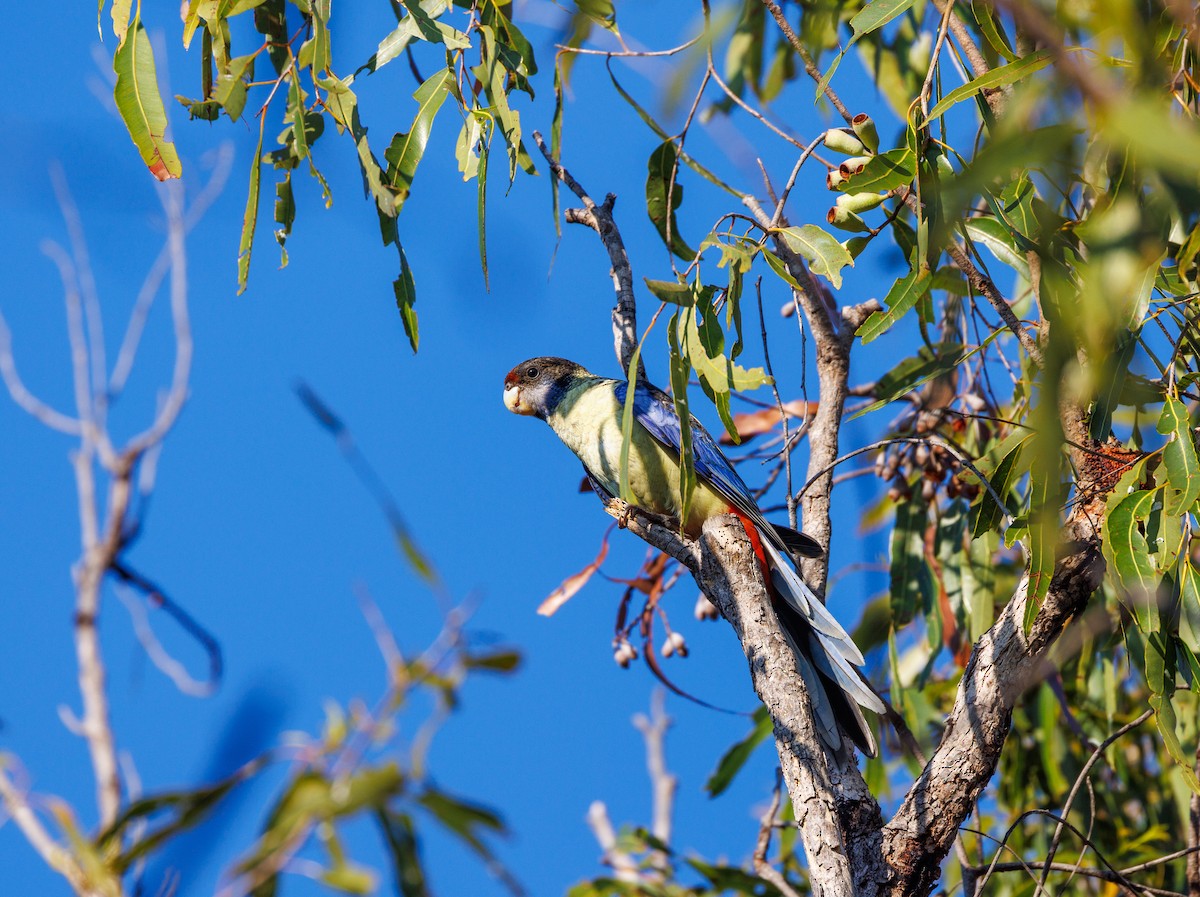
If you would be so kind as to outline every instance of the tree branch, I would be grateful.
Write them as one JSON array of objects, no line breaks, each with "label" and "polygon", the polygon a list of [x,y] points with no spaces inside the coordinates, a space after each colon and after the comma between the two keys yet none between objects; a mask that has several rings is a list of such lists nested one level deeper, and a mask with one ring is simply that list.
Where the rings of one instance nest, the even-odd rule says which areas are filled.
[{"label": "tree branch", "polygon": [[1012,710],[1021,695],[1042,679],[1041,667],[1069,620],[1081,613],[1103,577],[1104,567],[1098,535],[1086,512],[1077,512],[1066,526],[1065,541],[1076,548],[1057,562],[1048,592],[1028,634],[1023,631],[1029,579],[1024,578],[1012,600],[976,646],[964,672],[940,745],[884,830],[884,856],[896,875],[889,887],[892,895],[921,895],[930,892],[938,880],[941,861],[951,848],[961,822],[968,816],[995,769],[1009,729]]},{"label": "tree branch", "polygon": [[[616,297],[616,303],[612,311],[612,322],[615,350],[623,371],[627,372],[638,343],[636,320],[636,303],[631,265],[622,238],[611,213],[617,196],[608,193],[603,204],[597,205],[587,192],[561,163],[552,156],[540,132],[534,130],[533,137],[551,169],[552,175],[567,185],[584,204],[584,209],[566,209],[563,215],[568,223],[583,224],[595,230],[608,252]],[[644,366],[639,358],[637,373],[640,380],[645,378]]]}]

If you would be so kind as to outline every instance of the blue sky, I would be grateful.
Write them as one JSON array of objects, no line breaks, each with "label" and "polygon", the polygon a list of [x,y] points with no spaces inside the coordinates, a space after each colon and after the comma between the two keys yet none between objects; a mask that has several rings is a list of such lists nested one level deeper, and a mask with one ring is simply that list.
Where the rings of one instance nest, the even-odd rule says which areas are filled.
[{"label": "blue sky", "polygon": [[[594,234],[572,226],[556,248],[546,176],[519,180],[506,197],[499,165],[492,172],[488,239],[492,291],[486,293],[477,262],[474,184],[462,184],[453,162],[454,112],[440,118],[399,228],[417,278],[422,338],[420,355],[410,353],[392,299],[395,254],[381,246],[348,140],[326,133],[317,152],[336,199],[327,212],[305,172],[296,172],[299,212],[284,271],[268,227],[261,228],[248,293],[235,296],[235,259],[253,136],[245,124],[188,122],[175,105],[172,124],[189,182],[226,140],[236,157],[229,185],[189,240],[190,296],[196,352],[189,404],[166,445],[145,532],[129,558],[218,636],[227,662],[223,688],[209,700],[181,696],[141,655],[124,608],[108,592],[102,626],[119,746],[131,753],[148,792],[218,775],[272,743],[280,730],[319,728],[324,699],[374,698],[383,686],[383,665],[354,599],[355,582],[367,585],[406,648],[422,647],[437,630],[435,603],[398,557],[380,512],[291,392],[302,377],[347,421],[457,597],[480,595],[472,631],[522,649],[526,663],[515,678],[474,681],[435,746],[431,768],[440,785],[501,809],[514,833],[498,853],[535,896],[555,894],[602,869],[583,817],[591,800],[604,799],[616,824],[649,822],[649,797],[641,739],[628,720],[647,707],[654,681],[642,665],[623,672],[612,661],[609,641],[621,587],[595,580],[551,620],[534,614],[542,597],[593,557],[610,519],[578,487],[579,464],[540,423],[511,416],[500,403],[503,374],[528,355],[559,353],[613,375],[608,263]],[[8,176],[0,207],[6,288],[0,300],[25,380],[37,394],[64,410],[71,404],[68,357],[58,276],[38,244],[66,238],[50,185],[49,164],[60,163],[82,213],[113,353],[138,284],[159,247],[155,187],[122,127],[92,94],[98,38],[90,11],[29,13],[9,51],[8,111],[0,145]],[[78,708],[70,622],[78,528],[66,437],[47,430],[0,398],[0,750],[20,757],[35,792],[64,796],[95,822],[85,745],[60,724],[57,707]],[[658,141],[616,98],[599,60],[579,64],[566,117],[565,162],[598,198],[611,189],[637,277],[669,277],[664,249],[643,211],[646,159]],[[745,718],[714,713],[671,697],[668,761],[681,780],[676,844],[681,850],[742,860],[753,848],[756,806],[770,794],[774,753],[763,749],[729,794],[710,801],[700,788],[723,750],[749,727]],[[754,709],[745,662],[728,627],[691,621],[695,587],[685,581],[667,599],[672,619],[687,637],[693,656],[665,665],[681,686],[719,706]],[[185,872],[181,896],[208,894],[238,845],[249,843],[273,794],[271,780],[255,787],[168,858]],[[128,393],[114,412],[116,431],[130,433],[144,421],[170,371],[169,320],[159,303]],[[755,151],[782,180],[794,158],[746,124],[740,136],[718,122],[694,142],[726,175],[753,189]],[[361,92],[363,117],[380,143],[408,122],[412,77],[401,63],[374,75]],[[842,485],[837,500],[835,567],[886,556],[881,536],[859,537],[855,516],[873,495],[870,479]],[[66,885],[40,863],[11,824],[0,828],[6,894],[66,894]],[[665,47],[692,35],[697,23],[675,3],[647,2],[617,7],[626,34]],[[432,884],[439,894],[501,891],[482,866],[436,835],[426,850]],[[335,58],[367,58],[387,24],[387,11],[334,3]],[[196,59],[181,50],[173,5],[146,5],[145,20],[168,46],[169,93],[197,93]],[[794,323],[774,321],[774,360],[785,399],[798,396],[801,369]],[[830,606],[849,624],[886,578],[853,574],[835,589]],[[548,130],[552,30],[530,26],[542,66],[539,103],[523,119],[526,128]],[[693,242],[726,202],[686,176],[685,217]],[[792,223],[821,222],[830,200],[815,166],[792,200]],[[861,265],[847,277],[843,303],[879,295],[898,260],[892,268]],[[904,356],[895,336],[856,356],[855,379],[870,379]],[[645,550],[635,537],[616,533],[606,571],[631,576]],[[615,66],[625,84],[653,107],[662,88],[651,67]],[[844,429],[844,450],[866,443],[876,424],[859,420]],[[665,380],[661,341],[651,340],[650,376]],[[777,282],[765,283],[769,316],[787,298]],[[270,224],[269,169],[260,214]],[[529,13],[551,18],[555,7],[529,3]],[[826,126],[814,112],[805,137]],[[860,99],[874,112],[883,102],[866,93]],[[284,894],[313,890],[297,878]],[[847,65],[842,82],[864,81]],[[807,85],[790,100],[809,103]]]}]

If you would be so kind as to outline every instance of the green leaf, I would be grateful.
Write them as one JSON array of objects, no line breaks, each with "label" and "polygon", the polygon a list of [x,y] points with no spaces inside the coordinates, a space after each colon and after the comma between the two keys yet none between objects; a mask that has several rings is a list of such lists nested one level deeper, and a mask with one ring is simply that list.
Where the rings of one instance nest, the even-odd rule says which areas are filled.
[{"label": "green leaf", "polygon": [[1140,526],[1150,514],[1156,491],[1142,489],[1120,498],[1115,492],[1109,499],[1108,511],[1102,524],[1103,551],[1115,580],[1122,590],[1133,598],[1133,606],[1140,624],[1146,629],[1151,628],[1146,610],[1148,602],[1154,600],[1158,584],[1155,567],[1151,559],[1149,546]]},{"label": "green leaf", "polygon": [[408,13],[388,35],[378,44],[377,49],[364,66],[363,70],[374,72],[400,56],[414,39],[442,45],[449,51],[470,49],[471,43],[468,35],[437,19],[451,6],[447,0],[425,0],[425,2],[405,4]]},{"label": "green leaf", "polygon": [[918,609],[926,611],[933,605],[934,581],[925,553],[925,532],[928,525],[928,505],[916,494],[909,499],[901,502],[896,506],[894,527],[890,543],[890,590],[893,625],[898,629],[912,621]]},{"label": "green leaf", "polygon": [[704,342],[693,314],[687,314],[686,319],[688,354],[694,368],[703,382],[718,393],[724,393],[755,389],[770,382],[764,368],[758,367],[746,369],[732,361],[722,354],[715,357],[710,356],[704,348]]},{"label": "green leaf", "polygon": [[1109,363],[1100,374],[1102,385],[1098,390],[1089,418],[1089,433],[1094,440],[1101,441],[1106,440],[1112,428],[1112,415],[1120,403],[1120,397],[1130,372],[1130,365],[1138,344],[1138,334],[1129,330],[1125,330],[1117,336],[1115,349]]},{"label": "green leaf", "polygon": [[493,854],[481,838],[485,831],[502,834],[506,833],[505,825],[499,816],[490,808],[455,797],[434,788],[427,788],[415,801],[483,858],[491,859]]},{"label": "green leaf", "polygon": [[622,443],[619,458],[619,497],[628,504],[633,504],[635,500],[629,484],[629,475],[630,453],[633,439],[634,405],[642,343],[640,340],[631,355],[627,372],[627,390],[622,412]]},{"label": "green leaf", "polygon": [[1157,428],[1158,432],[1170,438],[1163,449],[1163,461],[1170,489],[1166,497],[1165,510],[1167,514],[1174,515],[1190,512],[1200,495],[1200,467],[1187,407],[1177,397],[1169,396],[1164,402]]},{"label": "green leaf", "polygon": [[1053,53],[1049,50],[1040,50],[1006,65],[995,68],[946,94],[930,111],[927,122],[932,121],[939,117],[955,104],[983,90],[992,90],[1009,85],[1049,65],[1053,60]]},{"label": "green leaf", "polygon": [[[399,277],[393,282],[394,294],[405,332],[414,353],[418,351],[419,340],[418,319],[415,309],[416,293],[413,275],[402,246],[396,241],[399,254],[401,269]],[[411,560],[413,554],[402,544]]]},{"label": "green leaf", "polygon": [[[265,768],[266,762],[260,758],[244,765],[227,778],[212,785],[188,791],[165,792],[141,798],[126,806],[116,820],[96,838],[95,846],[103,852],[121,843],[136,822],[147,822],[147,827],[137,838],[122,849],[112,865],[119,872],[124,872],[136,861],[151,854],[177,835],[203,822],[223,799],[229,795],[237,786],[255,776]],[[163,813],[170,813],[166,821],[154,824]]]},{"label": "green leaf", "polygon": [[331,12],[331,6],[332,0],[308,0],[312,18],[313,35],[312,40],[312,71],[314,79],[320,74],[329,72],[331,64],[331,53],[330,36],[328,24]]},{"label": "green leaf", "polygon": [[467,668],[497,673],[511,673],[516,671],[520,666],[522,659],[520,654],[514,650],[503,649],[477,654],[467,654],[463,656],[463,663]]},{"label": "green leaf", "polygon": [[486,197],[488,168],[490,153],[490,142],[493,131],[494,123],[489,117],[483,127],[484,132],[479,145],[479,165],[477,171],[477,215],[478,245],[485,290],[490,289],[489,285],[486,240]]},{"label": "green leaf", "polygon": [[938,346],[939,354],[935,355],[930,347],[922,347],[917,355],[901,361],[897,366],[877,380],[873,392],[878,399],[845,419],[850,421],[879,409],[909,394],[922,385],[939,377],[949,375],[978,350],[965,348],[956,344]]},{"label": "green leaf", "polygon": [[681,306],[690,307],[695,303],[695,294],[691,285],[685,283],[655,280],[643,278],[650,293],[660,300]]},{"label": "green leaf", "polygon": [[689,317],[693,314],[690,309],[684,309],[672,315],[668,327],[670,377],[672,396],[681,431],[680,438],[679,486],[680,504],[680,531],[682,535],[690,515],[692,497],[696,482],[690,421],[691,417],[688,407],[687,390],[691,368],[686,353],[686,333],[682,332],[679,319],[680,314]]},{"label": "green leaf", "polygon": [[773,723],[765,707],[761,705],[753,714],[754,725],[750,732],[742,739],[730,747],[720,759],[715,770],[711,773],[704,786],[710,797],[717,797],[727,789],[754,751],[773,731]]},{"label": "green leaf", "polygon": [[[989,481],[996,494],[1007,501],[1011,490],[1025,469],[1020,463],[1023,451],[1027,443],[1033,438],[1033,434],[1024,433],[1001,459]],[[979,501],[974,510],[974,518],[972,528],[972,538],[977,539],[989,532],[998,529],[1004,515],[1013,516],[1013,510],[1007,507],[1001,508],[988,490],[984,489],[981,494]]]},{"label": "green leaf", "polygon": [[916,177],[917,161],[916,155],[910,146],[905,146],[872,156],[862,169],[852,174],[840,183],[837,189],[845,193],[853,194],[863,192],[878,193],[892,190],[908,184]]},{"label": "green leaf", "polygon": [[913,4],[913,0],[872,0],[851,18],[850,23],[853,34],[834,59],[830,67],[818,83],[816,93],[818,99],[822,96],[845,55],[860,38],[882,27],[909,9]]},{"label": "green leaf", "polygon": [[275,238],[281,249],[281,259],[280,268],[286,267],[288,263],[288,255],[286,249],[286,242],[294,222],[295,214],[295,205],[291,181],[291,170],[284,172],[283,179],[276,184],[276,199],[274,209],[274,221],[279,225],[274,232]]},{"label": "green leaf", "polygon": [[231,59],[227,67],[218,74],[213,97],[233,120],[239,119],[245,106],[247,93],[247,81],[253,80],[254,56],[252,54]]},{"label": "green leaf", "polygon": [[430,897],[421,861],[419,845],[411,818],[406,814],[392,811],[386,808],[381,808],[374,813],[388,847],[397,890],[402,897]]},{"label": "green leaf", "polygon": [[971,239],[986,246],[1000,262],[1010,267],[1027,280],[1029,279],[1029,266],[1024,252],[1019,248],[1011,230],[996,218],[987,216],[969,218],[965,224],[965,230]]},{"label": "green leaf", "polygon": [[409,132],[396,134],[384,155],[388,165],[386,179],[396,193],[395,208],[398,213],[410,191],[415,172],[425,152],[434,118],[444,102],[454,81],[453,72],[449,69],[442,69],[424,81],[413,95],[418,107]]},{"label": "green leaf", "polygon": [[672,252],[684,261],[690,262],[697,256],[680,235],[675,213],[683,199],[683,187],[676,182],[678,160],[674,142],[668,139],[658,146],[649,157],[646,187],[647,211],[664,242]]},{"label": "green leaf", "polygon": [[257,221],[261,177],[263,132],[260,126],[259,138],[253,157],[249,183],[248,195],[243,217],[243,223],[240,240],[238,258],[238,295],[242,294],[246,288]]},{"label": "green leaf", "polygon": [[864,344],[871,342],[889,329],[927,294],[930,288],[931,277],[928,269],[914,268],[910,273],[895,283],[885,298],[887,312],[873,312],[856,332]]},{"label": "green leaf", "polygon": [[1057,501],[1059,490],[1059,472],[1057,464],[1046,464],[1047,458],[1035,455],[1030,474],[1029,581],[1023,628],[1028,632],[1050,586],[1054,570],[1060,531],[1060,518]]},{"label": "green leaf", "polygon": [[[118,45],[124,42],[128,31],[132,8],[132,0],[113,0],[110,12],[114,34],[118,41]],[[99,16],[103,9],[104,0],[98,0],[98,25],[99,23]]]},{"label": "green leaf", "polygon": [[1195,654],[1200,653],[1200,579],[1195,568],[1189,560],[1184,558],[1179,565],[1180,610],[1179,619],[1179,635],[1184,644]]},{"label": "green leaf", "polygon": [[613,33],[618,33],[615,17],[615,12],[612,0],[575,0],[575,5],[586,17]]},{"label": "green leaf", "polygon": [[293,70],[290,80],[288,99],[287,117],[291,123],[291,131],[293,143],[293,152],[298,159],[305,159],[308,155],[308,137],[306,125],[306,110],[305,103],[306,95],[300,85],[299,71]]},{"label": "green leaf", "polygon": [[[396,214],[396,199],[389,186],[385,182],[384,173],[368,144],[367,130],[361,123],[357,106],[357,98],[346,82],[333,77],[319,79],[316,83],[327,92],[325,104],[340,131],[349,131],[355,143],[365,187],[375,201],[381,215],[393,219]],[[385,245],[392,241],[385,238]]]},{"label": "green leaf", "polygon": [[174,146],[165,136],[168,121],[158,87],[155,63],[149,39],[139,17],[135,17],[124,40],[118,48],[113,58],[113,69],[116,75],[114,97],[118,111],[139,151],[140,155],[154,177],[161,181],[182,176],[182,168]]},{"label": "green leaf", "polygon": [[536,173],[536,168],[523,143],[520,114],[508,104],[508,70],[501,64],[494,29],[486,25],[481,25],[479,30],[483,37],[482,63],[472,69],[481,83],[490,105],[489,110],[498,123],[500,131],[505,141],[509,159],[509,181],[513,182],[518,167],[530,174]]},{"label": "green leaf", "polygon": [[789,247],[809,262],[812,272],[828,279],[834,287],[840,289],[842,284],[841,269],[847,265],[854,266],[854,260],[848,250],[834,237],[815,225],[808,224],[797,227],[788,227],[779,231]]}]

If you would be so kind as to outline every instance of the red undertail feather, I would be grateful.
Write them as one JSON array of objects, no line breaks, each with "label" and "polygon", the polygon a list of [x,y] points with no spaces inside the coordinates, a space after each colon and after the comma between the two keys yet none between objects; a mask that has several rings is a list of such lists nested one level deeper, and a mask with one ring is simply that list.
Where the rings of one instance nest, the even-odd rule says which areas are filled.
[{"label": "red undertail feather", "polygon": [[760,566],[761,573],[769,594],[774,595],[769,565],[757,527],[748,517],[739,511],[736,507],[730,506],[729,512],[738,518],[741,522]]}]

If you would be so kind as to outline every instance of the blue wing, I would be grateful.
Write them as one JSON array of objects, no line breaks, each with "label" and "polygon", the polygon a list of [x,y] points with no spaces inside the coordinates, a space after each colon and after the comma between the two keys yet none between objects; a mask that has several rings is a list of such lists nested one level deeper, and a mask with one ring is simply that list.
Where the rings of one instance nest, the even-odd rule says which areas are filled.
[{"label": "blue wing", "polygon": [[[762,519],[752,492],[723,453],[714,439],[693,416],[690,420],[694,466],[698,478],[708,483],[740,510],[755,518]],[[680,421],[671,397],[654,387],[639,382],[635,389],[633,408],[635,420],[647,430],[652,437],[678,454],[681,450],[682,439]],[[624,403],[629,383],[621,381],[615,385],[614,391],[619,402]]]}]

